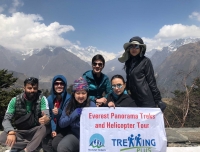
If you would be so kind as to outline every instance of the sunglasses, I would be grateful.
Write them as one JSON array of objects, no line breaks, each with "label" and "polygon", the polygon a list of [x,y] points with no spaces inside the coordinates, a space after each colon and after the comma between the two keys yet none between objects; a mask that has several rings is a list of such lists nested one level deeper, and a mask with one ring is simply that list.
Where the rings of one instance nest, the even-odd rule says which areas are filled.
[{"label": "sunglasses", "polygon": [[58,86],[61,85],[59,86],[64,86],[64,83],[62,82],[55,82],[54,85]]},{"label": "sunglasses", "polygon": [[98,65],[100,67],[104,66],[103,65],[103,63],[99,63],[93,62],[92,64],[93,66],[97,66]]},{"label": "sunglasses", "polygon": [[139,49],[141,47],[137,44],[133,44],[135,45],[131,45],[130,48]]},{"label": "sunglasses", "polygon": [[117,85],[112,85],[112,89],[119,88],[117,89],[121,89],[123,85],[124,84],[115,84]]},{"label": "sunglasses", "polygon": [[31,83],[33,82],[34,83],[38,83],[38,79],[33,77],[30,77],[26,79],[25,82],[25,83],[29,83],[27,82]]}]

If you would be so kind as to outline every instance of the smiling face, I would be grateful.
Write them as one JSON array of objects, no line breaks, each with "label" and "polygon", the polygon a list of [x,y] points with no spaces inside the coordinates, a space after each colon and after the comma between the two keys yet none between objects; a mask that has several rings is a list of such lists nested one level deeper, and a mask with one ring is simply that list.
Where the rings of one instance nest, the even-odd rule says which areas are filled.
[{"label": "smiling face", "polygon": [[96,74],[102,73],[101,72],[104,66],[102,61],[100,60],[95,60],[92,64],[93,72]]},{"label": "smiling face", "polygon": [[86,101],[87,97],[87,91],[83,90],[78,90],[80,91],[76,91],[74,94],[75,100],[79,103],[81,104],[82,103],[85,101]]},{"label": "smiling face", "polygon": [[24,91],[27,99],[30,101],[36,100],[35,99],[37,95],[38,89],[38,84],[33,85],[28,83],[24,86]]},{"label": "smiling face", "polygon": [[65,85],[63,81],[61,80],[56,80],[54,83],[54,88],[55,92],[59,94],[63,92],[64,88],[64,84]]},{"label": "smiling face", "polygon": [[139,45],[135,44],[131,46],[133,47],[130,48],[130,53],[132,56],[136,56],[140,53],[140,49]]},{"label": "smiling face", "polygon": [[114,78],[111,82],[112,84],[112,88],[115,94],[119,95],[123,93],[126,86],[126,85],[123,81],[122,79],[118,78]]}]

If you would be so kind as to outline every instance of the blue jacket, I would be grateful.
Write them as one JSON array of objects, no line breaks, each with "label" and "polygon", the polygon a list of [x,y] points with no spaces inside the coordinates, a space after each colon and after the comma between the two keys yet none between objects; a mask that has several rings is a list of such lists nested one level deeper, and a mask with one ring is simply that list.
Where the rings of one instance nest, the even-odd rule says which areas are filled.
[{"label": "blue jacket", "polygon": [[[59,126],[62,128],[64,128],[70,126],[72,132],[79,140],[80,134],[80,115],[74,110],[69,116],[67,115],[66,114],[65,110],[63,110],[62,115],[60,118],[59,122]],[[90,107],[96,107],[96,104],[92,101],[90,101]],[[65,109],[67,108],[68,104],[68,102],[65,107]]]},{"label": "blue jacket", "polygon": [[92,70],[88,71],[86,71],[83,75],[83,77],[87,82],[89,86],[89,95],[91,100],[95,101],[95,98],[102,98],[103,96],[104,91],[105,93],[105,98],[107,98],[107,95],[112,92],[111,85],[109,79],[105,74],[101,73],[102,75],[102,80],[99,86],[97,86],[94,78],[92,72]]},{"label": "blue jacket", "polygon": [[[51,119],[51,125],[52,131],[56,131],[57,130],[58,132],[59,128],[59,125],[58,127],[54,121],[55,118],[57,121],[58,122],[60,118],[61,115],[66,103],[68,102],[71,96],[71,95],[68,94],[66,90],[67,85],[67,81],[65,77],[62,75],[57,75],[53,78],[52,82],[51,95],[47,98],[49,106],[49,110]],[[56,97],[55,91],[54,88],[54,83],[58,78],[62,80],[65,84],[63,91],[64,90],[61,95],[62,97],[62,101],[60,105],[60,108],[58,110],[58,114],[56,115],[53,114],[52,110],[54,107],[54,101]]]}]

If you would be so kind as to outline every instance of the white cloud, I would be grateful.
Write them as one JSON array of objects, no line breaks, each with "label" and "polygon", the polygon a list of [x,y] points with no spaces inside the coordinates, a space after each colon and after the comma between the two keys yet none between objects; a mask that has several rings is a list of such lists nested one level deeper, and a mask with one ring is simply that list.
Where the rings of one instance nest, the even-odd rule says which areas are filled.
[{"label": "white cloud", "polygon": [[152,50],[153,49],[161,50],[162,48],[170,44],[167,42],[165,42],[158,38],[159,39],[153,39],[142,37],[144,38],[142,38],[144,42],[147,46],[147,52]]},{"label": "white cloud", "polygon": [[193,37],[191,38],[199,38],[200,36],[200,27],[199,27],[195,25],[187,26],[189,25],[176,24],[172,24],[174,25],[164,25],[155,36],[153,39],[149,38],[143,37],[144,43],[147,44],[147,51],[149,51],[153,49],[156,49],[161,50],[162,48],[167,46],[172,42],[177,39]]},{"label": "white cloud", "polygon": [[25,4],[20,0],[13,0],[11,7],[9,9],[9,13],[13,13],[17,12],[17,9]]},{"label": "white cloud", "polygon": [[20,50],[25,52],[31,49],[32,49],[42,48],[48,45],[53,46],[66,46],[71,45],[71,42],[65,39],[60,35],[62,34],[71,31],[75,30],[73,26],[69,25],[60,25],[58,22],[54,22],[49,25],[44,25],[46,24],[42,23],[43,18],[39,15],[31,14],[17,13],[13,13],[12,16],[8,16],[1,14],[0,15],[0,45],[13,50]]},{"label": "white cloud", "polygon": [[163,40],[171,40],[183,38],[192,37],[200,37],[199,32],[200,34],[200,27],[199,27],[195,25],[188,26],[186,25],[179,24],[176,24],[172,25],[166,25],[162,27],[159,31],[159,33],[154,37],[158,39],[159,39],[159,38]]},{"label": "white cloud", "polygon": [[194,19],[198,21],[200,21],[200,13],[198,12],[194,12],[190,15],[189,16],[190,19]]}]

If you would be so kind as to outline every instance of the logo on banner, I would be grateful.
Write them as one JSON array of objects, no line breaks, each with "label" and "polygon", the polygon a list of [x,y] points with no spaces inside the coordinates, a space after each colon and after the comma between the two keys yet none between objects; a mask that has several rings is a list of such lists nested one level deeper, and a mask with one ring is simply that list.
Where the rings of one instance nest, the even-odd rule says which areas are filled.
[{"label": "logo on banner", "polygon": [[142,138],[141,134],[136,134],[138,135],[131,134],[131,135],[124,139],[111,139],[113,144],[113,146],[118,147],[124,147],[119,151],[124,151],[132,149],[138,152],[144,152],[142,151],[149,152],[153,152],[153,148],[154,150],[156,146],[156,142],[155,139],[148,139]]},{"label": "logo on banner", "polygon": [[104,138],[101,134],[95,133],[97,134],[93,134],[90,138],[89,143],[89,147],[90,147],[92,148],[87,150],[92,151],[94,151],[94,149],[98,149],[98,151],[106,151],[105,147],[104,149],[105,145],[104,147],[105,142]]}]

